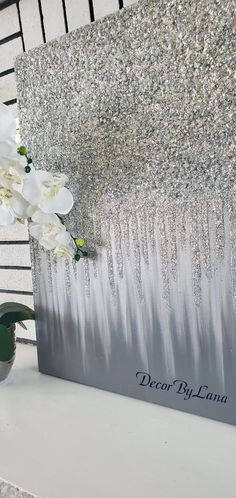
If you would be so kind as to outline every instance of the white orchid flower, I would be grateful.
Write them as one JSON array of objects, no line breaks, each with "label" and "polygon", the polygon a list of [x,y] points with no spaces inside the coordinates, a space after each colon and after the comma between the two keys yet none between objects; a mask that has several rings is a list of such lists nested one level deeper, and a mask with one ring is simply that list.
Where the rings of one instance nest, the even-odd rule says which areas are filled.
[{"label": "white orchid flower", "polygon": [[0,156],[0,185],[6,188],[12,189],[17,191],[21,193],[23,188],[24,180],[28,174],[33,174],[33,167],[31,173],[25,173],[25,167],[27,163],[26,158],[16,154],[11,156]]},{"label": "white orchid flower", "polygon": [[[41,210],[36,210],[31,217],[32,221],[29,225],[29,231],[32,236],[33,237],[38,240],[41,245],[45,248],[49,250],[55,249],[58,244],[56,237],[60,234],[66,232],[66,228],[55,214],[46,214],[40,211]],[[29,215],[29,209],[28,212]]]},{"label": "white orchid flower", "polygon": [[73,205],[73,197],[70,191],[66,188],[64,186],[68,180],[67,176],[63,174],[58,174],[52,175],[51,173],[40,170],[33,174],[29,174],[25,179],[22,191],[23,196],[31,205],[38,206],[40,210],[46,213],[50,213],[67,214],[71,209]]},{"label": "white orchid flower", "polygon": [[76,248],[72,238],[66,230],[66,228],[61,222],[57,215],[53,214],[48,214],[44,213],[40,210],[32,211],[32,207],[29,207],[28,214],[31,210],[32,214],[31,217],[32,221],[29,225],[29,231],[32,237],[38,240],[43,247],[48,250],[53,250],[54,248],[54,253],[58,256],[71,258],[75,256]]},{"label": "white orchid flower", "polygon": [[23,181],[26,175],[25,168],[27,164],[27,160],[24,156],[20,156],[17,152],[17,148],[15,139],[16,127],[16,122],[6,105],[0,104],[0,186],[4,187],[11,190],[15,190],[21,192],[23,185]]},{"label": "white orchid flower", "polygon": [[4,187],[0,187],[0,226],[4,226],[14,224],[18,219],[22,220],[27,218],[27,212],[28,204],[19,193]]},{"label": "white orchid flower", "polygon": [[27,211],[27,217],[32,219],[34,214],[38,211],[39,211],[37,207],[35,206],[33,206],[29,205]]},{"label": "white orchid flower", "polygon": [[54,250],[54,253],[58,256],[62,257],[73,258],[75,255],[76,250],[71,237],[69,233],[67,231],[65,232],[60,234],[56,236],[56,240],[57,244]]}]

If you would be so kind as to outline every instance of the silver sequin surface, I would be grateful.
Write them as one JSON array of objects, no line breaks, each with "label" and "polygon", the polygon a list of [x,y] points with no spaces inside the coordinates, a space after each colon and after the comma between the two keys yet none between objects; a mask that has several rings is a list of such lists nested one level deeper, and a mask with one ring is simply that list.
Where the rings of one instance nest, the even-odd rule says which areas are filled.
[{"label": "silver sequin surface", "polygon": [[[233,357],[226,352],[233,350],[236,302],[236,240],[234,132],[233,96],[235,87],[233,57],[234,46],[233,27],[234,2],[230,0],[164,1],[144,0],[133,6],[94,24],[82,28],[27,53],[17,59],[16,68],[22,134],[37,167],[61,171],[68,175],[76,203],[67,223],[74,234],[85,237],[94,251],[94,257],[74,269],[73,264],[51,261],[45,252],[41,253],[42,274],[38,272],[39,250],[35,248],[35,286],[36,302],[41,310],[50,308],[49,328],[55,321],[57,312],[70,311],[69,317],[58,320],[59,337],[66,349],[63,328],[69,327],[71,315],[79,332],[76,343],[82,354],[82,371],[76,373],[76,358],[72,370],[64,371],[65,376],[97,384],[93,378],[91,362],[95,371],[112,364],[117,368],[113,356],[117,350],[133,365],[156,369],[168,376],[181,372],[196,381],[205,376],[223,388],[227,383],[224,363]],[[108,387],[101,372],[101,386],[124,392],[117,379]],[[46,341],[51,353],[55,350],[57,341],[47,337]],[[61,367],[55,364],[50,371],[57,374]],[[201,357],[206,363],[202,374],[200,366]],[[158,353],[163,365],[157,368]],[[41,367],[49,371],[47,364],[48,358]],[[138,395],[133,386],[128,393]],[[42,296],[42,287],[49,297]]]}]

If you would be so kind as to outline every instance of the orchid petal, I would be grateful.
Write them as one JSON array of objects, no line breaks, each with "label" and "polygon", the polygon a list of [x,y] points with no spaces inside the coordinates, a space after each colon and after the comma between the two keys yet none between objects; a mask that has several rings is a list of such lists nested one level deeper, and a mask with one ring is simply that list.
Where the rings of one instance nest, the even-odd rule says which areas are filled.
[{"label": "orchid petal", "polygon": [[13,139],[15,138],[16,128],[16,122],[14,117],[10,111],[7,106],[1,103],[0,106],[0,142],[3,142],[9,139]]},{"label": "orchid petal", "polygon": [[58,217],[54,214],[46,214],[39,210],[36,210],[32,216],[32,221],[39,223],[50,223],[55,225],[61,225],[61,222]]},{"label": "orchid petal", "polygon": [[39,181],[37,177],[37,173],[31,172],[29,173],[28,173],[24,181],[22,192],[23,197],[33,206],[38,205],[41,199],[41,186]]},{"label": "orchid petal", "polygon": [[73,197],[71,193],[67,188],[63,187],[59,191],[54,197],[47,198],[43,198],[39,205],[40,209],[46,213],[50,213],[67,214],[72,209],[73,205]]},{"label": "orchid petal", "polygon": [[64,245],[62,246],[70,245],[72,243],[72,239],[70,233],[66,231],[61,233],[55,237],[56,241],[58,244],[59,245]]},{"label": "orchid petal", "polygon": [[5,226],[9,225],[14,224],[15,221],[15,217],[12,210],[7,208],[3,206],[0,206],[0,226]]},{"label": "orchid petal", "polygon": [[35,213],[36,213],[38,209],[36,208],[38,207],[29,205],[27,209],[27,216],[28,218],[32,218],[34,214]]},{"label": "orchid petal", "polygon": [[25,200],[19,193],[15,192],[13,197],[12,204],[12,208],[17,218],[27,218],[27,212],[28,204]]}]

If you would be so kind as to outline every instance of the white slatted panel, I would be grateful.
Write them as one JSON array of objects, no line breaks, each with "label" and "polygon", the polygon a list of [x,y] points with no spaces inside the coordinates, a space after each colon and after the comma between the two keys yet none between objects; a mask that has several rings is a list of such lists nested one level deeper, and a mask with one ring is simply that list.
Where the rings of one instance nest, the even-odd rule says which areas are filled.
[{"label": "white slatted panel", "polygon": [[46,37],[46,41],[49,41],[61,35],[65,34],[65,27],[63,11],[62,4],[62,0],[41,0],[43,14],[44,20],[44,24]]},{"label": "white slatted panel", "polygon": [[25,224],[17,223],[17,224],[10,226],[8,226],[4,227],[0,226],[0,241],[5,241],[24,240],[28,240],[28,232],[27,225]]},{"label": "white slatted panel", "polygon": [[[16,334],[17,338],[27,339],[35,341],[36,340],[35,323],[34,321],[26,321],[24,322],[27,328],[27,330],[25,330],[20,326],[17,324],[16,330]],[[17,300],[12,300],[15,302],[20,302],[19,300],[19,296],[17,296]],[[23,304],[27,305],[25,301],[21,304]],[[31,308],[34,308],[32,302]]]},{"label": "white slatted panel", "polygon": [[16,5],[13,5],[0,12],[0,39],[2,39],[14,33],[19,31],[20,28],[19,23],[17,10]]},{"label": "white slatted panel", "polygon": [[137,0],[124,0],[124,7],[132,5],[135,3],[137,3]]},{"label": "white slatted panel", "polygon": [[[16,38],[0,46],[0,72],[1,72],[7,69],[14,67],[14,63],[16,56],[23,52],[21,38]],[[0,10],[0,14],[1,16],[1,12]]]},{"label": "white slatted panel", "polygon": [[[1,304],[5,302],[15,302],[23,304],[30,307],[30,308],[34,308],[33,297],[31,296],[20,295],[10,294],[2,294],[1,292],[0,297],[0,304]],[[22,338],[26,338],[31,340],[35,340],[36,335],[35,334],[35,325],[34,321],[26,321],[25,324],[27,327],[27,331],[23,329],[18,325],[17,324],[16,332],[16,336]]]},{"label": "white slatted panel", "polygon": [[10,107],[11,112],[16,119],[18,116],[18,109],[17,104],[14,104],[10,106]]},{"label": "white slatted panel", "polygon": [[88,0],[67,0],[66,3],[66,10],[67,14],[68,26],[69,31],[73,30],[81,26],[89,23],[90,21],[90,16]]},{"label": "white slatted panel", "polygon": [[29,246],[25,245],[19,247],[19,245],[11,245],[10,247],[6,245],[0,245],[0,266],[7,266],[11,265],[18,266],[27,266],[27,267],[31,266],[31,264]]},{"label": "white slatted panel", "polygon": [[12,73],[11,74],[4,76],[0,78],[0,98],[2,102],[4,102],[15,98],[17,92],[16,91],[16,82],[15,75],[16,74]]},{"label": "white slatted panel", "polygon": [[117,11],[119,8],[119,4],[118,0],[93,0],[94,10],[95,20]]},{"label": "white slatted panel", "polygon": [[25,47],[26,50],[36,47],[43,43],[43,39],[41,25],[40,16],[39,11],[38,0],[21,0],[19,4],[20,11],[21,15],[22,28],[23,32]]},{"label": "white slatted panel", "polygon": [[[27,328],[27,330],[25,330],[20,326],[17,324],[16,330],[16,334],[17,338],[30,340],[31,341],[35,341],[36,339],[35,325],[34,321],[26,321],[24,322]],[[19,302],[18,298],[17,301],[18,302]],[[25,304],[27,303],[22,303]]]},{"label": "white slatted panel", "polygon": [[[14,270],[8,270],[0,269],[0,288],[3,289],[8,290],[23,291],[32,292],[32,276],[30,271],[26,270],[20,270],[22,271]],[[11,264],[17,263],[12,261],[11,260]]]},{"label": "white slatted panel", "polygon": [[[0,266],[31,266],[30,255],[30,249],[28,244],[16,244],[6,245],[0,243]],[[0,270],[0,288],[2,289],[26,291],[31,292],[32,290],[32,279],[30,270]],[[27,226],[19,223],[12,226],[0,227],[0,241],[19,241],[19,242],[28,240],[28,231]],[[20,302],[34,309],[33,296],[19,294],[5,293],[0,292],[0,304],[4,302]],[[22,329],[19,325],[17,325],[16,332],[16,337],[28,340],[36,340],[35,325],[33,321],[26,321],[27,330]]]}]

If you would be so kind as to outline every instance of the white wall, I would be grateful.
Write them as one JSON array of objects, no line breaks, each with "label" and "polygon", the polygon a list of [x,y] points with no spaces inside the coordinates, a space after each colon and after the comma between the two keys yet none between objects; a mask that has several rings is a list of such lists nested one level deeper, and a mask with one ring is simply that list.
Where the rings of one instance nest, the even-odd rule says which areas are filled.
[{"label": "white wall", "polygon": [[[17,55],[72,30],[119,10],[122,6],[127,7],[138,0],[19,0],[19,2],[12,0],[0,1],[0,101],[8,104],[13,113],[17,118],[16,84],[14,70],[14,60]],[[27,226],[18,225],[13,227],[0,228],[0,303],[7,301],[17,301],[33,307],[33,297],[29,247]],[[33,323],[28,322],[28,332],[18,327],[17,332],[18,337],[35,340],[35,328]]]}]

